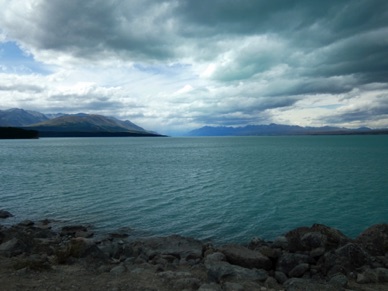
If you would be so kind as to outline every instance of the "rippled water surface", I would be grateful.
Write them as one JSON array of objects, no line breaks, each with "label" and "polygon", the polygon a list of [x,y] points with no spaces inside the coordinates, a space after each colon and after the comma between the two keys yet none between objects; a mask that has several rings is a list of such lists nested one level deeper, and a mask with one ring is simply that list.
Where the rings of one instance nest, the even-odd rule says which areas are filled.
[{"label": "rippled water surface", "polygon": [[388,136],[301,136],[297,137],[229,137],[207,138],[66,138],[30,140],[0,140],[0,209],[5,209],[15,214],[14,220],[51,218],[73,222],[87,222],[104,232],[126,226],[158,235],[174,233],[222,242],[247,242],[254,236],[271,239],[297,226],[323,223],[337,228],[350,236],[355,236],[365,228],[375,223],[388,222]]}]

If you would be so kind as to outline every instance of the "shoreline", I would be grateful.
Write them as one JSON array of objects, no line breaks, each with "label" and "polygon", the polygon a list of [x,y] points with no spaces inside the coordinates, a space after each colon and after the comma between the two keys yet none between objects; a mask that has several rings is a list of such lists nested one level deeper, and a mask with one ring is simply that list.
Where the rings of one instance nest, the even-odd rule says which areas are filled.
[{"label": "shoreline", "polygon": [[74,288],[83,290],[261,290],[388,290],[388,224],[384,223],[371,226],[354,239],[347,237],[336,229],[320,224],[293,229],[271,241],[254,238],[247,244],[233,244],[215,245],[211,243],[177,235],[142,237],[131,235],[131,229],[123,229],[109,233],[96,235],[88,225],[67,225],[46,219],[37,221],[26,220],[13,225],[2,225],[13,214],[0,209],[0,284],[4,290],[34,290],[34,288],[51,290],[66,290]]}]

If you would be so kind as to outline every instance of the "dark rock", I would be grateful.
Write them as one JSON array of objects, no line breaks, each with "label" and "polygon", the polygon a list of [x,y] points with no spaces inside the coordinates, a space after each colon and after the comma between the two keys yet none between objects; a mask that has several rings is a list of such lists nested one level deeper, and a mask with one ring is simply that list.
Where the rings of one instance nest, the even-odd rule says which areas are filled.
[{"label": "dark rock", "polygon": [[109,257],[116,259],[131,257],[133,255],[133,251],[130,245],[128,244],[123,243],[119,240],[114,240],[112,241],[108,239],[98,243],[97,246],[103,253]]},{"label": "dark rock", "polygon": [[80,237],[87,238],[93,236],[93,233],[89,231],[88,231],[87,227],[86,227],[82,225],[75,225],[71,226],[66,226],[62,227],[60,234],[62,236]]},{"label": "dark rock", "polygon": [[180,278],[172,282],[173,290],[197,290],[201,284],[201,281],[197,278],[192,277],[190,278]]},{"label": "dark rock", "polygon": [[0,210],[0,218],[3,219],[11,217],[13,217],[13,215],[9,212],[4,210]]},{"label": "dark rock", "polygon": [[57,255],[58,263],[66,263],[70,257],[77,258],[87,258],[92,259],[107,260],[107,256],[99,249],[93,241],[83,238],[73,238],[65,248],[58,251]]},{"label": "dark rock", "polygon": [[265,287],[271,289],[276,289],[274,288],[278,289],[280,287],[276,279],[272,277],[268,277],[265,281],[264,283]]},{"label": "dark rock", "polygon": [[275,271],[275,278],[279,284],[282,284],[289,279],[288,278],[284,273],[279,271]]},{"label": "dark rock", "polygon": [[333,286],[331,285],[320,283],[308,279],[296,278],[292,278],[288,280],[282,285],[286,288],[287,291],[305,291],[309,290],[320,291],[328,291],[339,290],[337,289],[333,289]]},{"label": "dark rock", "polygon": [[384,283],[388,282],[388,269],[382,268],[371,269],[367,268],[364,272],[358,274],[357,277],[357,283],[361,284],[376,283]]},{"label": "dark rock", "polygon": [[225,282],[223,285],[223,290],[228,291],[243,291],[245,290],[243,286],[241,284],[229,282]]},{"label": "dark rock", "polygon": [[377,274],[378,278],[378,282],[381,283],[387,283],[388,281],[388,269],[386,268],[376,268],[375,271]]},{"label": "dark rock", "polygon": [[293,269],[297,266],[303,263],[308,264],[313,262],[311,258],[309,256],[301,254],[291,253],[285,253],[277,260],[276,270],[284,273],[289,276],[290,271]]},{"label": "dark rock", "polygon": [[187,278],[192,277],[192,274],[189,272],[178,271],[178,272],[169,271],[165,271],[158,274],[158,276],[164,279],[170,280],[174,280],[178,278]]},{"label": "dark rock", "polygon": [[346,287],[348,283],[348,279],[345,275],[341,274],[337,274],[333,276],[332,276],[329,281],[329,284],[334,286],[338,288],[342,288]]},{"label": "dark rock", "polygon": [[[338,230],[321,224],[313,224],[312,227],[300,227],[290,231],[284,235],[288,241],[288,245],[287,249],[292,252],[301,251],[308,251],[314,248],[319,247],[324,247],[329,250],[334,249],[347,243],[350,240]],[[320,236],[323,240],[322,242],[318,241]]]},{"label": "dark rock", "polygon": [[263,255],[271,259],[275,259],[279,258],[282,254],[282,252],[280,248],[275,248],[263,245],[263,246],[258,247],[256,250],[257,250]]},{"label": "dark rock", "polygon": [[222,287],[220,285],[213,282],[214,283],[207,283],[203,284],[199,287],[198,291],[222,291]]},{"label": "dark rock", "polygon": [[301,263],[296,266],[288,273],[289,277],[296,277],[298,278],[303,276],[309,269],[309,264],[305,263]]},{"label": "dark rock", "polygon": [[178,258],[178,259],[185,258],[186,260],[202,258],[202,243],[198,240],[197,240],[176,235],[165,237],[157,237],[140,239],[132,244],[133,249],[135,254],[138,255],[142,254],[149,258],[151,258],[158,254],[168,255],[172,255]]},{"label": "dark rock", "polygon": [[283,236],[279,236],[277,237],[276,237],[272,245],[273,248],[277,248],[284,249],[282,250],[288,249],[288,241],[287,237]]},{"label": "dark rock", "polygon": [[25,220],[21,222],[17,225],[25,227],[30,227],[34,225],[35,223],[33,221],[29,220]]},{"label": "dark rock", "polygon": [[210,254],[206,256],[205,261],[226,261],[226,257],[223,253],[219,252],[215,252],[215,253]]},{"label": "dark rock", "polygon": [[121,264],[120,265],[113,267],[110,271],[110,273],[116,275],[120,275],[126,272],[127,270],[125,266]]},{"label": "dark rock", "polygon": [[51,269],[51,266],[48,260],[46,255],[42,255],[34,254],[28,257],[18,258],[15,262],[13,267],[17,270],[23,269],[27,269],[36,271],[47,270]]},{"label": "dark rock", "polygon": [[302,234],[301,240],[303,247],[304,245],[305,250],[310,250],[318,248],[324,248],[326,244],[327,240],[327,236],[319,232],[308,232],[303,235]]},{"label": "dark rock", "polygon": [[366,252],[361,248],[357,245],[352,243],[349,243],[344,246],[336,250],[335,252],[338,257],[342,257],[347,259],[350,264],[356,268],[357,268],[361,267],[370,263],[370,258]]},{"label": "dark rock", "polygon": [[318,262],[318,264],[321,268],[324,274],[328,275],[338,273],[348,274],[349,272],[354,271],[358,268],[370,264],[370,258],[368,254],[359,246],[353,243],[349,243],[334,251],[328,252],[323,256],[322,256]]},{"label": "dark rock", "polygon": [[372,255],[377,256],[384,256],[388,251],[388,224],[377,224],[370,227],[363,232],[356,238],[355,242],[363,247],[366,251]]},{"label": "dark rock", "polygon": [[321,247],[314,249],[310,251],[310,257],[314,258],[318,258],[325,254],[325,248]]},{"label": "dark rock", "polygon": [[233,278],[241,280],[248,280],[255,281],[253,280],[264,281],[267,279],[268,275],[265,270],[261,270],[244,268],[236,265],[229,264],[228,262],[224,262],[220,261],[221,262],[208,261],[210,262],[205,262],[205,266],[208,271],[208,276],[210,280],[218,282],[226,278]]},{"label": "dark rock", "polygon": [[245,247],[237,245],[227,245],[219,250],[226,256],[226,260],[232,264],[233,264],[247,268],[253,268],[269,270],[272,266],[271,260],[257,251],[251,250]]},{"label": "dark rock", "polygon": [[29,253],[32,247],[32,245],[33,241],[31,240],[28,241],[27,239],[18,237],[13,237],[12,239],[8,240],[7,240],[0,245],[0,254],[4,256],[9,257],[17,256],[24,253]]},{"label": "dark rock", "polygon": [[257,248],[267,244],[263,239],[256,237],[254,238],[249,242],[248,247],[249,249],[253,250],[257,249]]}]

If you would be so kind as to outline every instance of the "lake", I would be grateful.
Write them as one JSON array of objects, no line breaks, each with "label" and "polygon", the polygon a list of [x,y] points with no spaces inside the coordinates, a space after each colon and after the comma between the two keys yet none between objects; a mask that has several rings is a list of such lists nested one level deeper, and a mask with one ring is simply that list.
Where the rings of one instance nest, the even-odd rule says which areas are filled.
[{"label": "lake", "polygon": [[38,140],[0,140],[0,208],[10,211],[15,217],[1,223],[13,223],[26,219],[37,220],[45,218],[61,220],[70,223],[90,223],[99,231],[111,231],[123,227],[129,227],[145,235],[157,235],[178,234],[221,243],[246,243],[256,236],[266,239],[272,239],[295,227],[321,223],[337,228],[350,237],[354,237],[370,225],[377,223],[388,222],[388,135],[372,136],[284,136],[262,137],[132,138],[42,138]]}]

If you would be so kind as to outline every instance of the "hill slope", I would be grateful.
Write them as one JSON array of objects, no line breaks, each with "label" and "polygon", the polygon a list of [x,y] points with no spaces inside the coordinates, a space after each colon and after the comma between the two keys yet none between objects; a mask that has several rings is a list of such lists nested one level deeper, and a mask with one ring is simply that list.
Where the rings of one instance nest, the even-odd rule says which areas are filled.
[{"label": "hill slope", "polygon": [[144,131],[144,129],[134,129],[129,127],[125,127],[121,125],[117,122],[107,117],[100,115],[91,115],[84,114],[80,115],[68,115],[59,117],[39,123],[27,126],[40,131],[67,131],[90,132],[122,132],[131,131],[135,132]]},{"label": "hill slope", "polygon": [[39,131],[39,136],[67,136],[65,137],[76,136],[78,137],[83,136],[160,136],[159,134],[147,131],[141,127],[128,120],[123,121],[113,117],[109,117],[101,115],[80,113],[76,114],[69,114],[59,113],[46,115],[38,112],[14,108],[15,109],[0,110],[0,127],[16,127],[35,130]]},{"label": "hill slope", "polygon": [[16,108],[11,108],[13,109],[4,110],[0,110],[0,126],[4,127],[11,126],[24,126],[45,121],[49,119],[48,117],[43,114],[39,112],[20,109]]}]

